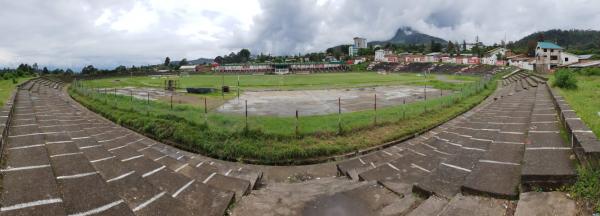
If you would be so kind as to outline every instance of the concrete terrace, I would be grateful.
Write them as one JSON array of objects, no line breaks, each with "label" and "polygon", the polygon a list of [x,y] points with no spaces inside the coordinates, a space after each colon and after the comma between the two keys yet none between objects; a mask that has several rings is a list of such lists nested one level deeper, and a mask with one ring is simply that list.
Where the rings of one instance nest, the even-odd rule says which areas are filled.
[{"label": "concrete terrace", "polygon": [[[12,104],[13,112],[3,111],[11,118],[8,133],[3,144],[1,215],[223,215],[227,213],[235,215],[533,215],[575,215],[575,202],[558,192],[531,192],[535,187],[550,190],[576,180],[575,161],[571,147],[560,137],[560,124],[552,96],[544,80],[521,72],[515,72],[502,80],[497,91],[481,104],[468,112],[426,133],[388,148],[342,161],[314,165],[287,167],[245,165],[212,159],[182,151],[143,136],[113,123],[82,107],[69,98],[63,89],[63,83],[44,79],[36,79],[20,87]],[[310,177],[296,181],[289,181],[290,177]]]}]

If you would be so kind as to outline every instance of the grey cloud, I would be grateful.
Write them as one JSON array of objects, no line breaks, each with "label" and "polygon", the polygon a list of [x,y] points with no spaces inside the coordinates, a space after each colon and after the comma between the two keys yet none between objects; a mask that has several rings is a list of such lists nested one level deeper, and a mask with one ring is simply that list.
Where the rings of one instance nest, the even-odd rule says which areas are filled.
[{"label": "grey cloud", "polygon": [[[316,0],[260,0],[261,13],[253,17],[251,28],[244,28],[240,20],[209,8],[198,11],[185,8],[158,14],[158,21],[151,26],[149,31],[136,33],[112,30],[106,26],[96,26],[95,21],[106,9],[115,12],[131,10],[138,1],[106,0],[92,0],[84,1],[64,0],[42,1],[30,0],[2,1],[0,9],[0,67],[11,66],[24,62],[79,69],[87,63],[109,68],[120,64],[129,65],[155,64],[167,55],[174,59],[204,57],[212,57],[249,47],[253,53],[292,54],[320,51],[332,46],[351,43],[353,36],[361,36],[371,40],[384,40],[392,37],[399,27],[409,26],[418,31],[450,40],[473,40],[477,35],[486,43],[498,42],[506,37],[510,40],[516,40],[536,31],[558,28],[600,29],[600,0],[573,0],[569,1],[551,0],[545,1],[499,0],[416,0],[325,0],[323,4]],[[197,34],[214,40],[184,36],[174,33],[195,14],[202,15],[226,31],[195,30]]]}]

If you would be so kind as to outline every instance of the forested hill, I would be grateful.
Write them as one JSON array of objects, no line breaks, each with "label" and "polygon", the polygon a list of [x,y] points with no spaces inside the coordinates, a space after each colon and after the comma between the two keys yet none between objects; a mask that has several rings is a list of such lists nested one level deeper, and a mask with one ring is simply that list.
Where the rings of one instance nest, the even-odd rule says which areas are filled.
[{"label": "forested hill", "polygon": [[592,30],[566,30],[555,29],[546,31],[533,33],[509,45],[509,47],[517,51],[518,52],[525,53],[529,50],[531,53],[532,45],[534,49],[538,41],[553,42],[563,47],[568,51],[577,54],[593,54],[600,55],[600,31]]}]

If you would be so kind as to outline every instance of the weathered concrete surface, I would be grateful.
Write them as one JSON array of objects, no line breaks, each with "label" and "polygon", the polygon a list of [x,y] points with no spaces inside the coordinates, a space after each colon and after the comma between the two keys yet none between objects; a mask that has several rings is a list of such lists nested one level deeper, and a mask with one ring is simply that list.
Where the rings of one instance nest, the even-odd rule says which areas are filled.
[{"label": "weathered concrete surface", "polygon": [[434,215],[438,215],[439,213],[443,211],[444,207],[448,204],[448,200],[436,196],[432,196],[426,200],[422,203],[415,209],[408,214],[408,216],[417,216]]},{"label": "weathered concrete surface", "polygon": [[[239,99],[233,99],[227,102],[217,110],[220,112],[227,113],[245,114],[245,102],[247,99],[249,115],[264,115],[287,116],[294,116],[297,109],[301,116],[329,114],[338,112],[338,98],[341,98],[341,106],[342,112],[349,112],[363,110],[372,109],[374,105],[374,95],[377,94],[377,103],[378,107],[383,107],[393,105],[402,104],[406,99],[406,103],[423,100],[425,89],[422,87],[396,86],[385,86],[381,87],[373,87],[342,89],[314,90],[265,91],[247,91],[242,94]],[[440,91],[436,89],[427,88],[427,98],[434,98],[440,96]],[[450,91],[442,91],[444,95],[451,93]]]},{"label": "weathered concrete surface", "polygon": [[500,199],[489,198],[485,197],[473,196],[465,196],[458,194],[451,200],[445,208],[440,214],[446,216],[463,216],[467,215],[488,216],[505,216],[509,201]]},{"label": "weathered concrete surface", "polygon": [[515,214],[515,216],[548,216],[552,215],[569,216],[574,216],[577,214],[576,205],[575,201],[568,198],[565,193],[559,192],[529,192],[520,194],[520,200],[519,200]]},{"label": "weathered concrete surface", "polygon": [[358,183],[342,178],[325,178],[297,183],[273,183],[245,197],[238,203],[232,213],[234,215],[397,215],[408,212],[420,199],[412,196],[403,197],[373,182],[362,182]]}]

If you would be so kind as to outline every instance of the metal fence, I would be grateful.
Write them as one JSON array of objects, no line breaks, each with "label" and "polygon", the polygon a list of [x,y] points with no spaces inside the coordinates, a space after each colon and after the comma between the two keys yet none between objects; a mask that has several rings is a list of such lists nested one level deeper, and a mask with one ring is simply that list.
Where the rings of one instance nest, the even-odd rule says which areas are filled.
[{"label": "metal fence", "polygon": [[430,112],[439,112],[461,101],[486,89],[494,79],[490,75],[482,77],[479,81],[463,85],[460,90],[442,92],[439,96],[432,98],[432,93],[428,92],[428,87],[424,87],[424,97],[420,100],[407,101],[403,100],[402,104],[382,107],[381,103],[383,99],[375,94],[368,103],[372,103],[372,109],[352,112],[342,112],[342,98],[337,99],[337,113],[332,114],[303,116],[301,109],[296,109],[294,116],[285,117],[252,115],[249,111],[248,101],[244,101],[245,109],[243,115],[221,113],[209,110],[205,98],[203,106],[194,106],[177,103],[171,94],[169,101],[151,100],[149,91],[146,98],[142,98],[138,95],[134,96],[133,91],[128,94],[117,93],[117,89],[99,88],[87,86],[85,81],[73,81],[72,89],[75,93],[92,103],[111,107],[110,109],[138,114],[142,116],[172,120],[185,121],[193,125],[202,126],[207,129],[224,132],[239,133],[250,131],[260,131],[261,133],[278,136],[300,136],[324,133],[341,133],[350,132],[363,128],[396,123],[400,123],[407,119],[413,119]]}]

